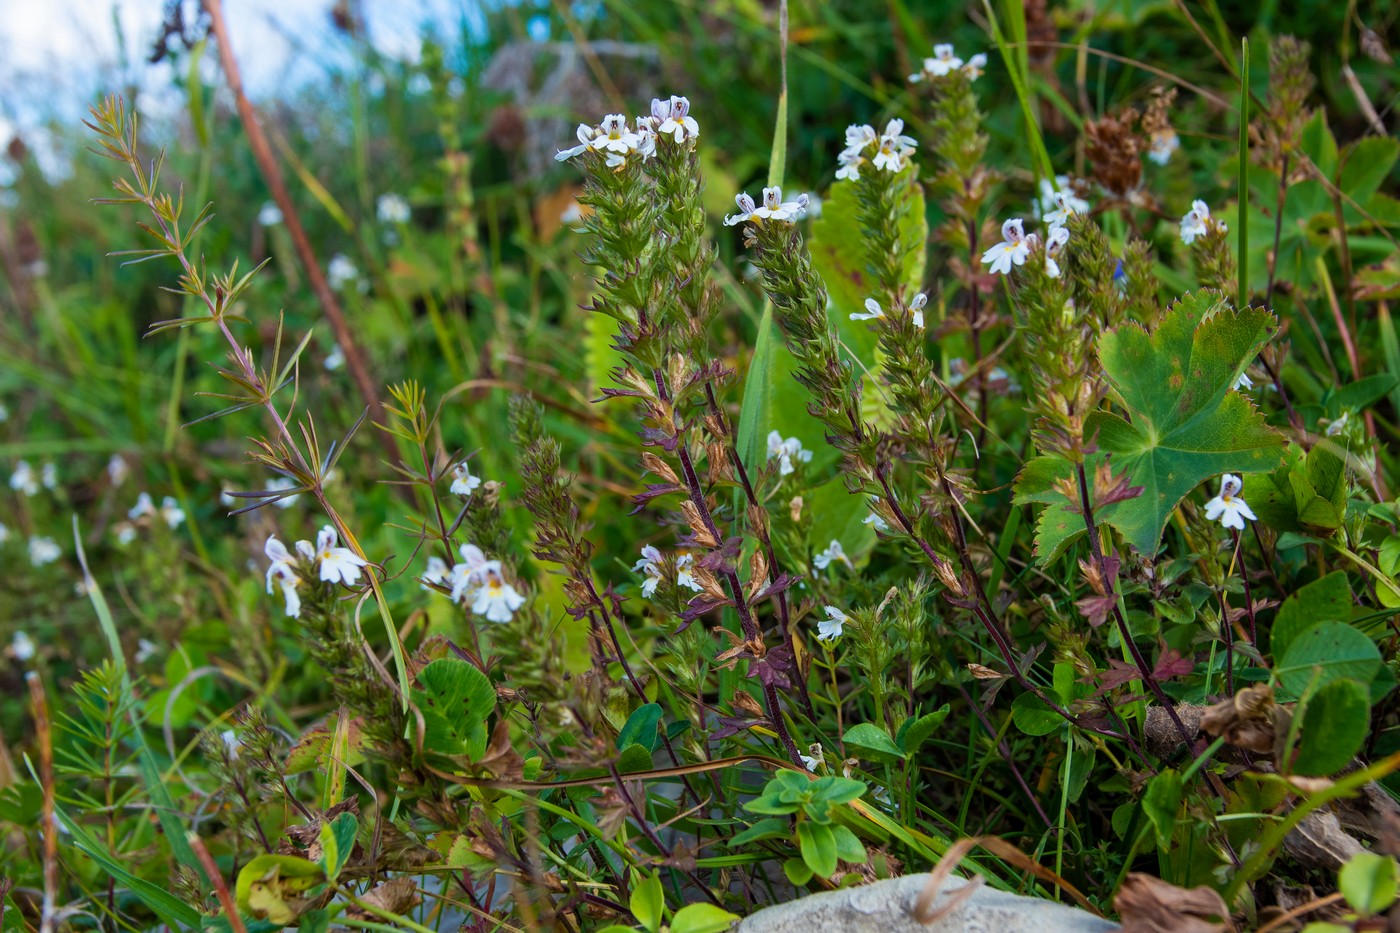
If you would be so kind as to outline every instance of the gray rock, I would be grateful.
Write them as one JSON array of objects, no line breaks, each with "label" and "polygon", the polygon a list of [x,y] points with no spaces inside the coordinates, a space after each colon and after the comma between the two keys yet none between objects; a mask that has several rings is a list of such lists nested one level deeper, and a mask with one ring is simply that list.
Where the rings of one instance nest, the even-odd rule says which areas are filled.
[{"label": "gray rock", "polygon": [[[919,923],[912,915],[913,907],[928,880],[926,873],[877,882],[873,884],[816,894],[764,909],[742,920],[736,929],[737,933],[947,933],[1106,933],[1120,929],[1118,925],[1076,908],[1044,900],[998,891],[983,885],[948,915],[929,925]],[[956,877],[945,880],[934,908],[945,903],[950,895],[970,882]]]}]

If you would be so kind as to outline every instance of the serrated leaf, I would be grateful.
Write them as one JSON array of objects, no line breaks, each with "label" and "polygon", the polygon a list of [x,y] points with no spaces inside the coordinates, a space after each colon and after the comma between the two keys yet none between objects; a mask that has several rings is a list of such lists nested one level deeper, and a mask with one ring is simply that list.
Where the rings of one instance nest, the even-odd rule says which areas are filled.
[{"label": "serrated leaf", "polygon": [[1270,427],[1248,399],[1231,388],[1240,373],[1264,345],[1275,328],[1275,317],[1263,309],[1230,310],[1222,297],[1198,291],[1172,307],[1152,334],[1133,322],[1106,333],[1100,341],[1100,356],[1106,375],[1132,420],[1107,412],[1094,413],[1085,430],[1110,457],[1115,472],[1127,472],[1133,485],[1144,487],[1142,495],[1103,507],[1097,517],[1116,526],[1139,552],[1153,555],[1169,516],[1184,497],[1203,482],[1225,472],[1250,473],[1274,468],[1284,437]]},{"label": "serrated leaf", "polygon": [[1363,746],[1369,732],[1369,697],[1366,687],[1354,680],[1340,679],[1325,685],[1309,698],[1303,715],[1300,744],[1292,766],[1292,773],[1308,776],[1330,776],[1348,765]]}]

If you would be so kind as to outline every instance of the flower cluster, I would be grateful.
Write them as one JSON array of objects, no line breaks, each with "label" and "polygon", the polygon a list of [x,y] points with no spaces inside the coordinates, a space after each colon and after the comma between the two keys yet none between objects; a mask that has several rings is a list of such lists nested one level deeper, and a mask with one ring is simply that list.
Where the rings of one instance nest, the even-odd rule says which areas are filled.
[{"label": "flower cluster", "polygon": [[[646,577],[640,590],[645,597],[650,598],[654,595],[659,584],[665,581],[665,560],[659,549],[652,545],[643,546],[641,557],[632,568],[634,572],[640,572]],[[681,554],[675,559],[676,577],[675,582],[677,586],[684,586],[698,593],[702,588],[690,569],[694,562],[693,554]]]},{"label": "flower cluster", "polygon": [[10,489],[29,497],[36,495],[41,484],[45,489],[54,490],[58,485],[57,466],[51,462],[44,463],[37,475],[31,465],[27,461],[19,460],[9,480]]},{"label": "flower cluster", "polygon": [[[1025,234],[1021,218],[1006,220],[1002,225],[1002,241],[985,250],[981,263],[990,266],[991,273],[1009,275],[1013,266],[1022,266],[1032,252],[1042,245],[1038,234]],[[1047,213],[1044,218],[1049,225],[1044,244],[1046,271],[1050,278],[1058,278],[1061,272],[1056,258],[1069,241],[1069,230],[1066,225],[1071,216],[1079,212],[1078,205],[1084,202],[1063,192],[1054,192],[1056,210]]]},{"label": "flower cluster", "polygon": [[608,114],[597,127],[581,122],[576,129],[577,145],[556,153],[555,160],[564,161],[591,152],[598,152],[604,157],[606,166],[616,170],[624,169],[630,156],[640,156],[643,162],[655,155],[658,139],[669,138],[678,146],[699,136],[698,122],[689,115],[690,103],[686,97],[672,96],[668,100],[652,99],[650,115],[637,117],[633,128],[624,114]]},{"label": "flower cluster", "polygon": [[1180,233],[1182,241],[1187,245],[1191,245],[1198,237],[1202,237],[1215,230],[1223,233],[1228,231],[1228,227],[1222,222],[1212,217],[1208,206],[1204,201],[1197,199],[1192,202],[1191,210],[1184,215],[1180,222]]},{"label": "flower cluster", "polygon": [[783,438],[780,432],[773,429],[767,437],[767,460],[777,459],[779,463],[779,476],[788,476],[795,471],[794,461],[803,463],[810,462],[812,458],[812,451],[805,449],[798,438],[794,437]]},{"label": "flower cluster", "polygon": [[983,53],[977,53],[965,62],[955,54],[953,46],[947,43],[935,45],[933,57],[924,58],[921,71],[910,75],[908,80],[913,84],[943,78],[955,73],[965,74],[969,80],[975,80],[983,73],[987,64],[987,56]]},{"label": "flower cluster", "polygon": [[448,589],[451,599],[468,607],[472,613],[498,623],[509,622],[515,613],[525,602],[525,597],[504,579],[502,565],[499,560],[488,560],[480,548],[472,544],[465,544],[458,549],[463,561],[448,568],[444,561],[437,557],[429,558],[427,570],[421,579],[425,587],[431,585]]},{"label": "flower cluster", "polygon": [[845,139],[846,147],[838,156],[839,167],[836,178],[853,181],[859,180],[861,167],[868,163],[878,170],[898,173],[909,163],[917,146],[917,141],[903,133],[904,121],[898,118],[889,120],[884,132],[878,134],[871,125],[852,125],[847,127]]},{"label": "flower cluster", "polygon": [[286,615],[295,618],[301,615],[301,601],[298,589],[302,582],[302,574],[312,574],[323,583],[340,583],[346,586],[356,586],[362,571],[369,563],[351,549],[339,546],[337,532],[333,526],[327,524],[319,531],[315,544],[306,540],[296,541],[294,555],[276,536],[269,536],[263,549],[270,562],[266,577],[267,592],[271,594],[274,580],[280,584],[286,603]]},{"label": "flower cluster", "polygon": [[762,205],[756,204],[753,198],[745,192],[736,196],[736,203],[739,208],[739,213],[725,216],[724,224],[732,227],[740,223],[766,220],[791,222],[803,216],[807,209],[810,199],[808,194],[799,195],[795,201],[783,202],[781,187],[764,187],[762,194]]}]

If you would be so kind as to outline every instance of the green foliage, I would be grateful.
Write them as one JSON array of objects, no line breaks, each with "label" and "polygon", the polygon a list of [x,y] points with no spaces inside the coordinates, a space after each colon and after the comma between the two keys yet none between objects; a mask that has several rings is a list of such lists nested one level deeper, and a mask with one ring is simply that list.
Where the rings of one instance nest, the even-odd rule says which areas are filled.
[{"label": "green foliage", "polygon": [[1397,898],[1397,872],[1395,860],[1390,857],[1368,852],[1356,854],[1344,864],[1339,872],[1338,883],[1339,889],[1349,905],[1364,917],[1374,916],[1388,909]]}]

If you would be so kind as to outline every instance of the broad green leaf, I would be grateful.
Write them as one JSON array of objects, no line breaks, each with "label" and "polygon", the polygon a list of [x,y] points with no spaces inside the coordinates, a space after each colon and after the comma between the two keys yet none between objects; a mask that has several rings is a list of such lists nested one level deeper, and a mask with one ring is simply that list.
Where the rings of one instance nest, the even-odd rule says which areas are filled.
[{"label": "broad green leaf", "polygon": [[356,815],[347,812],[339,814],[332,822],[322,825],[320,833],[322,852],[319,862],[330,881],[336,879],[352,854],[355,842],[358,825]]},{"label": "broad green leaf", "polygon": [[835,842],[837,855],[843,861],[853,864],[864,864],[868,858],[868,853],[857,835],[847,827],[836,823],[830,827]]},{"label": "broad green leaf", "polygon": [[764,456],[763,438],[769,428],[772,391],[775,379],[780,375],[786,377],[788,372],[778,373],[774,361],[774,349],[782,344],[773,316],[771,304],[766,304],[759,324],[752,357],[745,377],[744,392],[736,434],[736,449],[747,470],[753,471],[762,465]]},{"label": "broad green leaf", "polygon": [[660,928],[664,903],[664,892],[658,875],[652,874],[634,887],[629,903],[629,907],[634,917],[645,930],[656,931]]},{"label": "broad green leaf", "polygon": [[1143,794],[1142,802],[1144,813],[1152,824],[1160,847],[1169,848],[1184,793],[1184,788],[1181,775],[1174,770],[1169,769],[1161,772],[1150,780]]},{"label": "broad green leaf", "polygon": [[473,664],[454,658],[446,658],[432,661],[418,673],[417,681],[421,688],[414,691],[415,703],[422,712],[425,727],[424,748],[428,751],[450,756],[465,756],[474,762],[484,755],[487,739],[486,721],[495,706],[495,691],[489,680]]},{"label": "broad green leaf", "polygon": [[830,775],[810,782],[813,798],[836,804],[849,803],[863,796],[867,788],[864,782],[856,779]]},{"label": "broad green leaf", "polygon": [[656,703],[646,703],[631,714],[617,737],[616,747],[621,750],[633,744],[640,744],[652,751],[655,751],[659,738],[657,727],[662,715],[662,707]]},{"label": "broad green leaf", "polygon": [[727,845],[731,847],[743,845],[752,842],[772,838],[788,838],[791,833],[790,821],[779,817],[771,817],[759,821],[729,839]]},{"label": "broad green leaf", "polygon": [[1278,461],[1283,437],[1265,424],[1263,416],[1245,396],[1230,387],[1263,346],[1276,326],[1273,314],[1261,309],[1229,310],[1222,297],[1198,291],[1172,307],[1152,334],[1132,322],[1103,335],[1099,353],[1106,375],[1132,419],[1101,411],[1090,417],[1086,431],[1110,457],[1115,472],[1126,472],[1134,485],[1144,487],[1140,496],[1103,507],[1100,519],[1115,525],[1135,548],[1145,555],[1154,555],[1168,517],[1184,497],[1203,482],[1225,472],[1244,473],[1270,470]]},{"label": "broad green leaf", "polygon": [[863,523],[870,511],[865,497],[851,494],[842,478],[838,477],[818,487],[804,496],[804,511],[811,515],[808,537],[808,545],[814,553],[825,549],[833,539],[840,541],[847,556],[853,561],[859,561],[866,557],[877,543],[877,537],[872,525]]},{"label": "broad green leaf", "polygon": [[298,856],[262,854],[253,858],[241,868],[236,881],[235,897],[240,910],[276,923],[288,924],[298,916],[307,905],[304,899],[309,889],[323,881],[325,876],[321,866]]},{"label": "broad green leaf", "polygon": [[670,933],[721,933],[730,929],[740,917],[712,904],[704,903],[694,903],[686,906],[677,911],[670,925]]},{"label": "broad green leaf", "polygon": [[[1070,509],[1078,507],[1078,503],[1070,501],[1056,486],[1063,481],[1075,481],[1075,466],[1060,456],[1046,456],[1034,457],[1023,466],[1014,484],[1014,501],[1016,505],[1033,504],[1044,505],[1036,520],[1035,545],[1034,553],[1041,566],[1053,563],[1062,553],[1087,533],[1083,515]],[[1086,470],[1090,476],[1102,458],[1098,453],[1086,458]]]},{"label": "broad green leaf", "polygon": [[825,878],[835,873],[838,861],[835,837],[829,826],[805,820],[797,824],[797,837],[802,858],[815,875]]},{"label": "broad green leaf", "polygon": [[1322,173],[1330,178],[1336,169],[1338,157],[1338,148],[1334,137],[1328,126],[1325,112],[1319,109],[1304,127],[1301,135],[1300,146],[1302,151]]},{"label": "broad green leaf", "polygon": [[1352,595],[1345,571],[1335,571],[1303,587],[1284,601],[1272,625],[1270,651],[1276,659],[1284,657],[1295,638],[1308,628],[1323,621],[1347,622],[1351,617]]},{"label": "broad green leaf", "polygon": [[1377,646],[1365,635],[1349,625],[1337,622],[1324,622],[1312,626],[1292,640],[1286,652],[1273,671],[1283,687],[1295,696],[1301,696],[1312,686],[1317,690],[1333,681],[1346,678],[1368,685],[1382,664]]},{"label": "broad green leaf", "polygon": [[795,886],[800,887],[806,884],[813,877],[813,871],[801,857],[787,859],[783,865],[784,872],[789,881]]},{"label": "broad green leaf", "polygon": [[910,717],[902,724],[896,736],[896,742],[906,757],[917,753],[922,746],[945,720],[950,712],[950,706],[945,703],[941,708],[916,718]]},{"label": "broad green leaf", "polygon": [[[1338,186],[1350,199],[1362,205],[1366,205],[1393,168],[1400,153],[1400,141],[1390,137],[1376,136],[1362,139],[1347,146],[1342,155],[1343,161]],[[1349,223],[1361,220],[1359,213],[1344,201],[1343,212]],[[1355,219],[1347,217],[1348,211]]]},{"label": "broad green leaf", "polygon": [[1293,773],[1309,776],[1330,776],[1348,765],[1364,744],[1369,731],[1369,697],[1366,687],[1354,680],[1340,679],[1325,685],[1309,698],[1303,716],[1300,742],[1297,754],[1292,764]]},{"label": "broad green leaf", "polygon": [[1023,733],[1033,736],[1045,736],[1058,730],[1066,723],[1063,718],[1033,694],[1026,692],[1016,697],[1012,704],[1012,717],[1014,725]]},{"label": "broad green leaf", "polygon": [[1349,905],[1365,918],[1386,910],[1395,901],[1397,894],[1397,870],[1394,858],[1370,852],[1362,852],[1353,856],[1340,870],[1338,878],[1338,888]]},{"label": "broad green leaf", "polygon": [[904,756],[904,752],[884,730],[871,723],[860,723],[847,731],[843,737],[844,744],[856,750],[865,757],[884,762],[900,761]]}]

